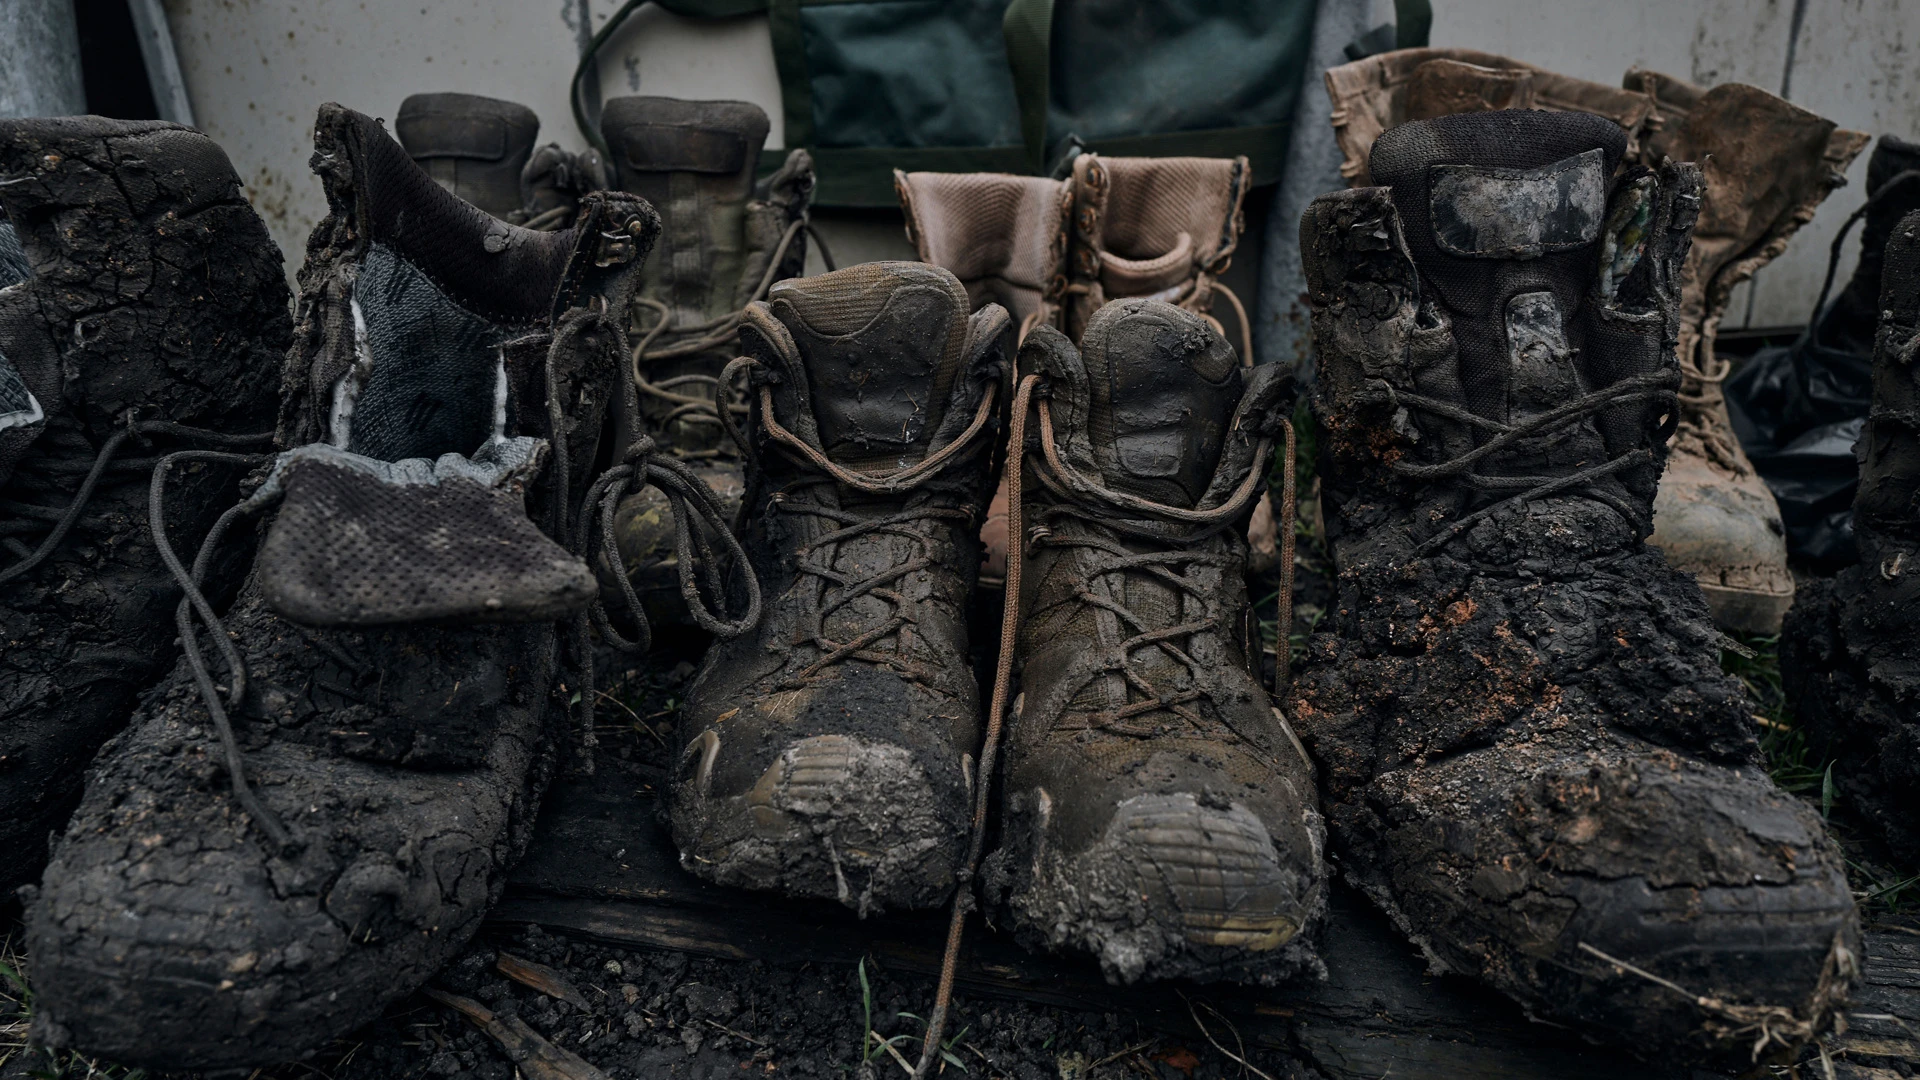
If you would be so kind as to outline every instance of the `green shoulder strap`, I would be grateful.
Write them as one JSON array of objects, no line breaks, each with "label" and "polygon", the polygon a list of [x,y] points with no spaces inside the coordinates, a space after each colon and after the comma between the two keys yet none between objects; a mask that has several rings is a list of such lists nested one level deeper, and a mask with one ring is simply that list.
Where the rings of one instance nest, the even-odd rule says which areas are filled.
[{"label": "green shoulder strap", "polygon": [[1050,92],[1050,37],[1054,0],[1012,0],[1003,16],[1003,31],[1020,117],[1020,124],[1030,172],[1037,175],[1045,173],[1048,108]]},{"label": "green shoulder strap", "polygon": [[1401,49],[1426,47],[1429,43],[1433,13],[1430,0],[1395,0],[1395,49]]}]

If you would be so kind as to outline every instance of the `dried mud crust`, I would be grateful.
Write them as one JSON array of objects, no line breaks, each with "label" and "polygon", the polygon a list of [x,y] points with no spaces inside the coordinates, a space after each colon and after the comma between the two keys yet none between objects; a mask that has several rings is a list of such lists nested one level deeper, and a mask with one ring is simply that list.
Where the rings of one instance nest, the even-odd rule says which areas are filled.
[{"label": "dried mud crust", "polygon": [[[57,362],[60,391],[42,403],[50,419],[0,489],[0,536],[37,548],[83,479],[99,447],[125,424],[127,413],[231,433],[271,431],[279,366],[292,334],[281,257],[217,146],[200,135],[166,125],[132,126],[137,134],[109,138],[104,132],[130,126],[96,121],[30,122],[53,134],[0,141],[0,172],[11,179],[0,198],[32,259],[35,276],[0,300],[14,326],[39,328],[46,338],[14,353],[15,363]],[[147,526],[148,466],[157,454],[184,444],[160,437],[125,445],[72,532],[49,560],[20,580],[0,587],[0,891],[38,874],[48,832],[57,828],[77,798],[86,760],[134,711],[138,693],[163,676],[174,659],[172,612],[179,596],[154,551]],[[175,472],[168,503],[173,544],[190,552],[232,493],[232,470],[191,465]],[[238,538],[211,574],[217,600],[231,594],[247,550]]]},{"label": "dried mud crust", "polygon": [[1863,568],[1855,565],[1829,580],[1818,580],[1804,585],[1784,627],[1781,642],[1783,684],[1797,719],[1820,751],[1839,763],[1831,772],[1848,811],[1868,819],[1902,865],[1920,866],[1920,823],[1913,811],[1916,790],[1920,790],[1920,723],[1909,700],[1903,709],[1894,691],[1911,662],[1901,666],[1884,648],[1869,651],[1870,641],[1849,640],[1846,610],[1864,591]]},{"label": "dried mud crust", "polygon": [[249,588],[229,623],[251,668],[248,696],[235,720],[254,790],[294,836],[299,850],[275,853],[232,796],[218,743],[184,663],[101,756],[28,914],[37,999],[36,1040],[151,1068],[251,1067],[304,1053],[365,1023],[428,978],[472,937],[530,836],[537,801],[551,772],[545,733],[555,661],[552,629],[544,625],[455,630],[408,628],[361,633],[301,630],[269,613]]},{"label": "dried mud crust", "polygon": [[[1717,639],[1697,590],[1594,503],[1540,501],[1484,520],[1451,550],[1417,560],[1395,550],[1391,523],[1370,529],[1371,551],[1349,543],[1330,628],[1313,637],[1291,712],[1301,737],[1321,764],[1330,830],[1347,877],[1372,896],[1441,968],[1480,977],[1544,1016],[1578,1021],[1653,1052],[1744,1058],[1760,1035],[1760,1016],[1791,1040],[1826,1026],[1859,957],[1859,932],[1838,853],[1809,807],[1774,788],[1760,767],[1746,692],[1717,668]],[[1652,980],[1614,967],[1587,948],[1637,964],[1693,993],[1717,996],[1728,1008],[1708,1011]]]}]

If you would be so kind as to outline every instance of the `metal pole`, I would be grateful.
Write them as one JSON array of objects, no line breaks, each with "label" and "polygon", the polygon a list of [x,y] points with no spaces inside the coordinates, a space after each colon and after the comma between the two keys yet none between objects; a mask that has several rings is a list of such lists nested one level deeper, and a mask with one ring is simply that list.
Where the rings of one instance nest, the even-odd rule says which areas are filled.
[{"label": "metal pole", "polygon": [[160,0],[128,0],[129,9],[142,52],[153,98],[160,119],[188,126],[195,126],[194,116],[165,11]]},{"label": "metal pole", "polygon": [[87,111],[81,70],[77,29],[71,0],[0,0],[0,118],[74,115]]}]

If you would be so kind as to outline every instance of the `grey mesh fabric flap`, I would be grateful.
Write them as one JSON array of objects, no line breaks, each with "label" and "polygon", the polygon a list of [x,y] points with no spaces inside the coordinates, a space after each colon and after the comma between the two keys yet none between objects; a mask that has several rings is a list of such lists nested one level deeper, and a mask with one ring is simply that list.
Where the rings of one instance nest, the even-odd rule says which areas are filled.
[{"label": "grey mesh fabric flap", "polygon": [[545,442],[524,437],[490,443],[470,459],[448,453],[433,463],[420,458],[388,463],[319,444],[283,453],[256,501],[279,495],[283,501],[259,555],[259,582],[267,604],[287,619],[310,626],[365,626],[444,621],[530,622],[555,620],[581,609],[596,596],[597,584],[588,566],[542,533],[524,514],[524,488],[544,462]]},{"label": "grey mesh fabric flap", "polygon": [[41,407],[30,391],[24,379],[11,363],[0,352],[0,431],[15,427],[21,427],[39,422],[45,417]]},{"label": "grey mesh fabric flap", "polygon": [[1440,249],[1456,256],[1501,259],[1527,259],[1584,245],[1596,239],[1605,213],[1607,176],[1603,153],[1596,148],[1535,169],[1511,169],[1453,165],[1434,165],[1431,174],[1432,227]]}]

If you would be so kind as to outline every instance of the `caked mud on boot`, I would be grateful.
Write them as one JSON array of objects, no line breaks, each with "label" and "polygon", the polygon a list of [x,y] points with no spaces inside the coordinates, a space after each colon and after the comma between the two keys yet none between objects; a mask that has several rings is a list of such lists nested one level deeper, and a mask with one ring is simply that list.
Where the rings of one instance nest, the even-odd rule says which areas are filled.
[{"label": "caked mud on boot", "polygon": [[[180,595],[146,527],[150,471],[155,456],[176,449],[270,445],[280,368],[293,331],[281,258],[221,148],[203,135],[171,124],[90,117],[0,121],[0,493],[0,866],[0,897],[39,875],[49,833],[59,828],[80,794],[86,763],[134,711],[138,694],[165,675],[178,655],[172,610]],[[204,462],[176,479],[168,506],[178,536],[196,545],[234,493],[241,469]],[[208,591],[219,603],[231,597],[250,552],[244,541],[219,546],[208,569]]]},{"label": "caked mud on boot", "polygon": [[1311,766],[1257,677],[1259,648],[1245,585],[1246,524],[1292,401],[1291,382],[1278,366],[1243,367],[1233,348],[1198,315],[1157,300],[1114,301],[1092,317],[1078,351],[1057,330],[1035,330],[1020,352],[1021,376],[1044,379],[1027,431],[1020,635],[1015,656],[1021,688],[1008,721],[1001,845],[986,863],[986,896],[1019,937],[1035,946],[1091,954],[1113,982],[1176,977],[1266,982],[1320,967],[1308,939],[1325,908],[1326,875]]},{"label": "caked mud on boot", "polygon": [[1676,421],[1680,275],[1702,189],[1692,164],[1619,168],[1626,137],[1615,123],[1589,116],[1514,109],[1410,123],[1383,134],[1371,151],[1370,174],[1380,185],[1316,199],[1300,227],[1321,378],[1316,398],[1339,593],[1332,617],[1313,635],[1289,715],[1320,766],[1333,851],[1351,880],[1383,907],[1438,968],[1485,980],[1538,1015],[1653,1055],[1751,1065],[1788,1054],[1831,1027],[1857,965],[1860,929],[1839,854],[1813,810],[1769,782],[1757,749],[1750,697],[1719,668],[1720,639],[1696,585],[1645,544],[1666,439]]},{"label": "caked mud on boot", "polygon": [[[748,303],[763,298],[771,283],[803,274],[807,250],[807,219],[814,181],[810,154],[796,148],[773,175],[758,179],[758,167],[770,120],[756,104],[730,101],[689,101],[663,97],[619,97],[606,102],[601,125],[621,189],[646,199],[661,212],[663,227],[656,254],[648,262],[635,308],[633,376],[641,392],[641,427],[663,447],[685,462],[720,497],[730,521],[736,516],[745,485],[739,449],[727,435],[721,408],[743,417],[746,405],[718,380],[724,365],[740,354],[740,315]],[[615,535],[632,584],[656,623],[690,625],[693,620],[680,592],[669,506],[662,492],[647,487],[620,502]]]},{"label": "caked mud on boot", "polygon": [[1734,287],[1779,254],[1837,183],[1866,138],[1756,87],[1734,83],[1707,89],[1652,72],[1630,70],[1619,88],[1572,78],[1496,55],[1456,49],[1397,50],[1331,69],[1326,76],[1347,178],[1368,183],[1367,154],[1381,132],[1408,121],[1506,108],[1585,112],[1613,120],[1626,131],[1625,161],[1652,168],[1667,160],[1700,162],[1704,187],[1699,219],[1680,277],[1678,353],[1684,381],[1679,393],[1680,418],[1656,501],[1654,545],[1699,583],[1717,623],[1729,629],[1758,634],[1776,633],[1793,596],[1785,529],[1777,503],[1735,437],[1720,387],[1729,367],[1714,354],[1718,327]]},{"label": "caked mud on boot", "polygon": [[[585,200],[577,230],[535,233],[494,220],[439,188],[372,119],[330,104],[319,111],[314,162],[331,204],[308,249],[295,344],[286,361],[278,456],[256,458],[264,482],[214,530],[264,512],[261,552],[231,611],[221,620],[201,600],[179,608],[184,660],[100,756],[27,915],[35,985],[34,1040],[130,1064],[169,1069],[235,1069],[294,1059],[361,1025],[424,981],[470,938],[524,846],[553,761],[557,619],[579,611],[596,596],[591,570],[561,542],[585,493],[623,361],[618,325],[658,219],[638,200],[605,192]],[[155,487],[191,462],[168,457]]]},{"label": "caked mud on boot", "polygon": [[766,301],[749,305],[742,333],[751,395],[745,544],[766,594],[766,613],[757,632],[710,649],[682,708],[670,799],[672,832],[686,869],[718,883],[836,900],[862,913],[938,905],[950,896],[965,856],[981,710],[967,633],[967,606],[979,560],[977,529],[993,483],[999,424],[1006,407],[1013,329],[1006,311],[994,304],[971,316],[961,283],[944,270],[917,263],[881,262],[775,285]]},{"label": "caked mud on boot", "polygon": [[1853,509],[1853,529],[1860,562],[1804,590],[1787,620],[1781,643],[1782,678],[1795,715],[1820,752],[1831,757],[1841,800],[1880,836],[1903,866],[1920,863],[1920,644],[1920,442],[1920,379],[1920,211],[1894,225],[1876,273],[1882,280],[1872,378],[1873,405],[1861,438],[1861,477]]},{"label": "caked mud on boot", "polygon": [[552,143],[535,148],[541,122],[532,110],[519,103],[470,94],[443,92],[411,95],[403,101],[394,120],[394,134],[413,161],[450,192],[496,218],[544,232],[570,227],[581,195],[610,186],[598,152],[571,153]]}]

